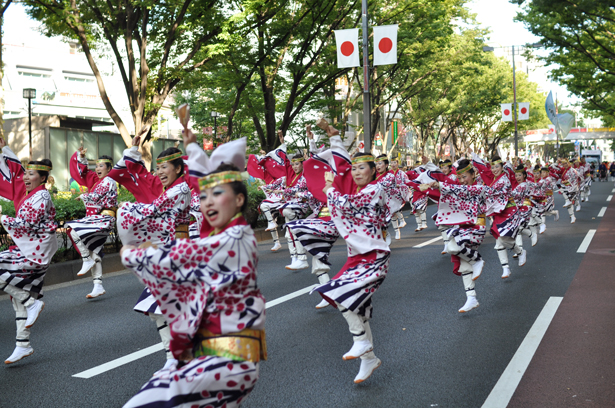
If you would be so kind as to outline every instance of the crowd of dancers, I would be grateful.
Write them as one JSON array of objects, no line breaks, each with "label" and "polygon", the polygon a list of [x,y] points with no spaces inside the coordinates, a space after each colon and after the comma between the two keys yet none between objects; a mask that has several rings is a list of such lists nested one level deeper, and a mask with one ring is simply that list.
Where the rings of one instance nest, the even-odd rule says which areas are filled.
[{"label": "crowd of dancers", "polygon": [[[470,150],[464,158],[434,164],[425,157],[410,171],[401,171],[398,159],[358,152],[351,156],[336,129],[322,120],[317,123],[328,135],[330,147],[317,147],[311,127],[306,128],[310,143],[310,154],[288,155],[282,132],[279,147],[263,156],[250,155],[246,164],[246,139],[225,143],[208,156],[196,142],[196,136],[186,127],[183,134],[185,154],[178,148],[165,149],[156,160],[156,175],[149,173],[138,150],[141,141],[138,135],[115,166],[111,157],[99,156],[94,172],[89,168],[86,149],[80,148],[70,160],[70,175],[89,191],[78,197],[86,206],[86,217],[66,224],[68,234],[84,261],[78,275],[92,274],[93,290],[86,296],[89,300],[106,294],[102,281],[102,248],[115,226],[122,241],[121,260],[145,286],[133,310],[146,314],[156,326],[166,352],[167,362],[124,407],[216,406],[239,406],[259,379],[259,362],[267,357],[265,334],[265,301],[257,285],[258,249],[253,231],[243,216],[249,198],[242,176],[243,170],[265,182],[261,187],[267,198],[260,205],[275,244],[270,251],[281,251],[278,220],[283,218],[283,229],[290,255],[289,270],[309,269],[308,254],[312,257],[311,270],[319,284],[312,290],[322,296],[316,308],[334,307],[342,313],[352,336],[352,346],[341,358],[361,361],[354,383],[365,382],[382,363],[374,351],[370,322],[373,308],[372,296],[387,277],[392,241],[401,239],[400,229],[407,225],[401,210],[409,202],[419,231],[428,228],[426,209],[430,200],[439,206],[433,219],[444,240],[443,254],[451,254],[454,274],[461,276],[467,299],[458,312],[465,313],[479,306],[475,285],[486,264],[479,251],[489,223],[504,278],[510,277],[509,251],[522,267],[527,258],[523,237],[534,246],[546,229],[546,216],[560,217],[553,200],[555,190],[563,195],[572,224],[582,202],[589,200],[591,180],[589,167],[582,158],[572,163],[563,158],[549,165],[531,167],[517,160],[513,165],[496,156],[487,161]],[[24,167],[2,138],[0,195],[15,203],[16,217],[1,216],[1,223],[16,245],[0,253],[0,290],[10,294],[16,317],[16,347],[5,363],[10,365],[32,354],[30,331],[45,307],[42,300],[44,276],[57,247],[55,209],[45,185],[53,164],[48,160],[31,161]],[[341,270],[330,276],[330,251],[340,237],[347,245],[347,259]],[[118,182],[135,196],[135,203],[117,203]]]}]

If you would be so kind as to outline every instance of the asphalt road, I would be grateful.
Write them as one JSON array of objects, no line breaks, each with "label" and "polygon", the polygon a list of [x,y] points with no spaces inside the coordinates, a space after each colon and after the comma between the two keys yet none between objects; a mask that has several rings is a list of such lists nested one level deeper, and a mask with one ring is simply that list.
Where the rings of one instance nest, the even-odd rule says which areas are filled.
[{"label": "asphalt road", "polygon": [[[383,363],[369,380],[359,385],[352,383],[360,365],[358,361],[343,361],[341,357],[351,346],[351,336],[340,313],[330,307],[316,312],[317,295],[301,295],[267,309],[267,333],[269,360],[261,364],[261,378],[243,408],[299,407],[481,407],[549,298],[553,296],[564,296],[584,256],[576,252],[589,229],[596,229],[601,219],[597,217],[613,187],[613,183],[594,183],[590,199],[577,214],[577,222],[571,226],[560,195],[555,200],[561,214],[559,223],[548,217],[547,230],[533,249],[526,240],[528,263],[520,269],[511,257],[512,276],[503,281],[492,236],[487,236],[480,250],[487,264],[476,286],[480,307],[466,314],[456,312],[466,301],[461,279],[453,274],[449,256],[440,255],[442,240],[418,249],[412,247],[440,236],[430,219],[427,230],[414,233],[414,219],[406,212],[408,225],[402,231],[402,240],[393,241],[389,275],[374,297],[374,317],[371,324],[376,353]],[[107,295],[88,302],[84,297],[91,289],[91,282],[74,282],[47,288],[45,296],[46,307],[32,331],[31,341],[36,353],[18,363],[0,368],[0,407],[121,407],[165,361],[163,352],[159,351],[87,379],[72,376],[159,343],[154,324],[146,317],[131,310],[143,287],[130,273],[117,273],[104,279]],[[286,249],[274,254],[269,251],[271,243],[262,243],[259,265],[259,284],[266,299],[270,301],[315,284],[316,280],[308,270],[293,272],[283,268],[290,261]],[[0,357],[7,358],[14,348],[14,313],[8,298],[0,297]],[[338,271],[347,258],[344,241],[338,241],[332,252],[333,272]],[[429,215],[436,207],[429,206]]]}]

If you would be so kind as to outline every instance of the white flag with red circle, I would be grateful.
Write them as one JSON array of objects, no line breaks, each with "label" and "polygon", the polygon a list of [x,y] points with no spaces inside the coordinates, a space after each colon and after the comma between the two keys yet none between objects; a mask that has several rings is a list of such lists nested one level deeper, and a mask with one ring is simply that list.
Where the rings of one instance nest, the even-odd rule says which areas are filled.
[{"label": "white flag with red circle", "polygon": [[501,106],[502,117],[502,121],[511,121],[513,120],[512,111],[512,104],[510,103],[502,103]]},{"label": "white flag with red circle", "polygon": [[529,120],[530,103],[518,103],[519,107],[519,115],[518,119],[521,120]]},{"label": "white flag with red circle", "polygon": [[398,24],[393,25],[379,26],[373,26],[374,50],[373,66],[382,65],[397,64],[397,40]]},{"label": "white flag with red circle", "polygon": [[338,68],[345,68],[360,67],[359,49],[358,44],[359,29],[347,29],[345,30],[334,30],[336,40],[337,56]]}]

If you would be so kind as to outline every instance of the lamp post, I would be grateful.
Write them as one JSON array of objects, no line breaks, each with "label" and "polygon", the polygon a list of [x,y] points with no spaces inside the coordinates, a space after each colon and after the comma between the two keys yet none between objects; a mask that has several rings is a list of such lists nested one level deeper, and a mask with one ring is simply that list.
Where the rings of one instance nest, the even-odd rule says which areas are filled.
[{"label": "lamp post", "polygon": [[369,51],[368,46],[368,4],[367,0],[362,0],[362,30],[363,62],[363,104],[364,126],[364,138],[365,152],[370,153],[372,149],[371,126],[371,110],[370,87]]},{"label": "lamp post", "polygon": [[[515,130],[514,133],[515,155],[517,157],[519,156],[518,151],[518,135],[517,112],[516,85],[516,77],[515,54],[515,47],[518,47],[518,51],[522,48],[538,48],[542,47],[542,43],[537,43],[529,45],[519,46],[512,45],[512,59],[513,81],[513,118]],[[483,52],[493,52],[497,48],[508,48],[507,46],[493,47],[483,46]]]},{"label": "lamp post", "polygon": [[31,100],[36,98],[36,89],[31,88],[23,89],[23,98],[28,100],[28,106],[29,128],[29,157],[31,161],[33,159],[32,148],[32,128],[31,123],[32,113],[31,104]]},{"label": "lamp post", "polygon": [[215,141],[217,138],[217,117],[221,116],[220,115],[218,112],[212,111],[210,114],[214,119],[214,142],[217,144]]}]

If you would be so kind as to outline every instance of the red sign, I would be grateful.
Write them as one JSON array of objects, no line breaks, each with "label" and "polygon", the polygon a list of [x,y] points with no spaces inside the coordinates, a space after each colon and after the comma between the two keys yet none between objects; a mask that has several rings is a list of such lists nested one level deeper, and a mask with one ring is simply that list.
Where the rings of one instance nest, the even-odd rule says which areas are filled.
[{"label": "red sign", "polygon": [[359,142],[358,148],[362,150],[365,147],[364,142]]}]

